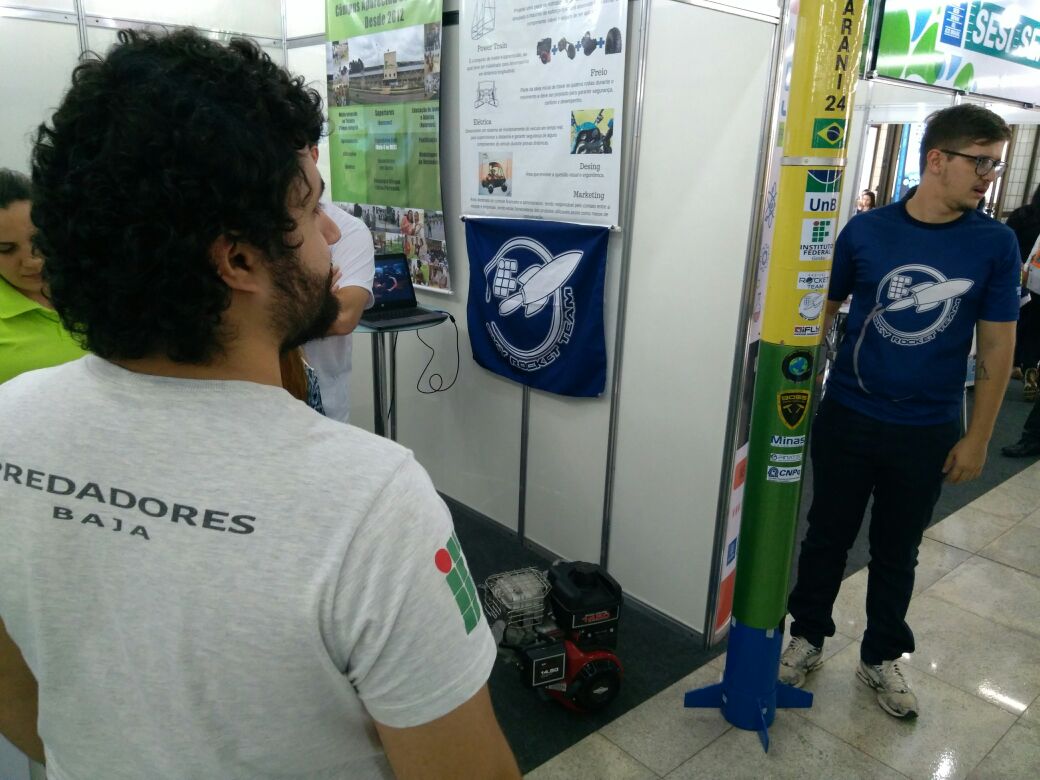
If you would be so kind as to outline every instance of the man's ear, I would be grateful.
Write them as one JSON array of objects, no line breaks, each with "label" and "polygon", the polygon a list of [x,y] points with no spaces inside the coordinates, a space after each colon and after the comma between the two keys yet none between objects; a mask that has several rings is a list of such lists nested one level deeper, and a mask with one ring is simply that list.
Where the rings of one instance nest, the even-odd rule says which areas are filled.
[{"label": "man's ear", "polygon": [[249,244],[238,242],[225,234],[215,239],[210,250],[212,262],[217,273],[230,289],[245,292],[259,292],[262,288],[261,275],[264,271],[261,254],[257,249]]},{"label": "man's ear", "polygon": [[937,174],[941,172],[942,168],[942,162],[946,159],[946,155],[940,150],[936,148],[932,148],[926,154],[926,165],[928,169]]},{"label": "man's ear", "polygon": [[316,144],[309,147],[309,152],[312,160],[316,165],[319,157],[319,148]]}]

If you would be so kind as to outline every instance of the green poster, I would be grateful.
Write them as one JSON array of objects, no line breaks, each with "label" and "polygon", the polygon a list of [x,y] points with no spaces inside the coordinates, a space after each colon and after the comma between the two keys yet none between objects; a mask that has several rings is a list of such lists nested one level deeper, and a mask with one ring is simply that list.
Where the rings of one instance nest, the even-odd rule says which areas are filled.
[{"label": "green poster", "polygon": [[327,70],[332,200],[363,220],[372,232],[377,253],[405,252],[414,284],[433,289],[450,291],[440,186],[439,128],[442,0],[356,0],[349,2],[327,0]]}]

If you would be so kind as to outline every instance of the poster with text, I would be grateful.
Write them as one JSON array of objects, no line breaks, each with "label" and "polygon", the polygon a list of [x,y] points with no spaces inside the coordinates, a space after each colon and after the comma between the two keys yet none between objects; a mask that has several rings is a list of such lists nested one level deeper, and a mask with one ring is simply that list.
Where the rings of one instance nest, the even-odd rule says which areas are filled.
[{"label": "poster with text", "polygon": [[326,0],[329,143],[332,200],[366,224],[372,233],[376,254],[405,254],[414,284],[428,290],[450,291],[441,191],[439,145],[442,20],[442,0]]},{"label": "poster with text", "polygon": [[464,214],[579,222],[606,225],[617,225],[620,173],[628,3],[617,0],[519,0],[514,4],[496,4],[494,0],[463,0],[460,9],[459,82],[462,209]]}]

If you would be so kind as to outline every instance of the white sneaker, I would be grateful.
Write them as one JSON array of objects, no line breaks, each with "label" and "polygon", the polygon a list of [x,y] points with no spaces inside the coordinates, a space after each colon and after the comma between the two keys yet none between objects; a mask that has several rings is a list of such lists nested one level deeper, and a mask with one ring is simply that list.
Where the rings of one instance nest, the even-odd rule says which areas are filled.
[{"label": "white sneaker", "polygon": [[889,714],[897,718],[917,718],[919,708],[918,701],[911,689],[899,661],[886,661],[878,665],[869,665],[861,660],[857,672],[857,677],[863,682],[877,691],[877,699],[880,706]]},{"label": "white sneaker", "polygon": [[804,684],[808,673],[822,666],[822,647],[817,647],[803,637],[792,637],[781,657],[778,677],[780,682],[799,688]]}]

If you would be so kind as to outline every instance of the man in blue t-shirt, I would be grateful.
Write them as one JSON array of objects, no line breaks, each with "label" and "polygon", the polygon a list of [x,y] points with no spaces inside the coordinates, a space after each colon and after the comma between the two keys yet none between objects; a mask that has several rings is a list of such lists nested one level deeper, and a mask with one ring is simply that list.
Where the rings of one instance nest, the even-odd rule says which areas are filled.
[{"label": "man in blue t-shirt", "polygon": [[[844,338],[814,425],[811,447],[815,491],[799,559],[797,583],[789,599],[793,637],[781,660],[780,680],[799,687],[821,662],[823,640],[836,632],[831,610],[841,584],[848,551],[857,536],[871,494],[874,500],[870,524],[866,631],[862,640],[858,678],[877,691],[878,704],[896,718],[916,717],[919,705],[897,660],[915,649],[913,634],[905,620],[912,593],[918,548],[945,480],[953,485],[979,476],[1011,369],[1019,301],[1020,261],[1014,233],[975,209],[1006,165],[1001,159],[1011,134],[1001,117],[976,105],[959,105],[931,115],[920,148],[922,183],[909,199],[854,217],[837,238],[827,309],[826,332],[843,299],[853,296]],[[969,353],[977,333],[975,400],[968,431],[962,436],[959,419]]]}]

